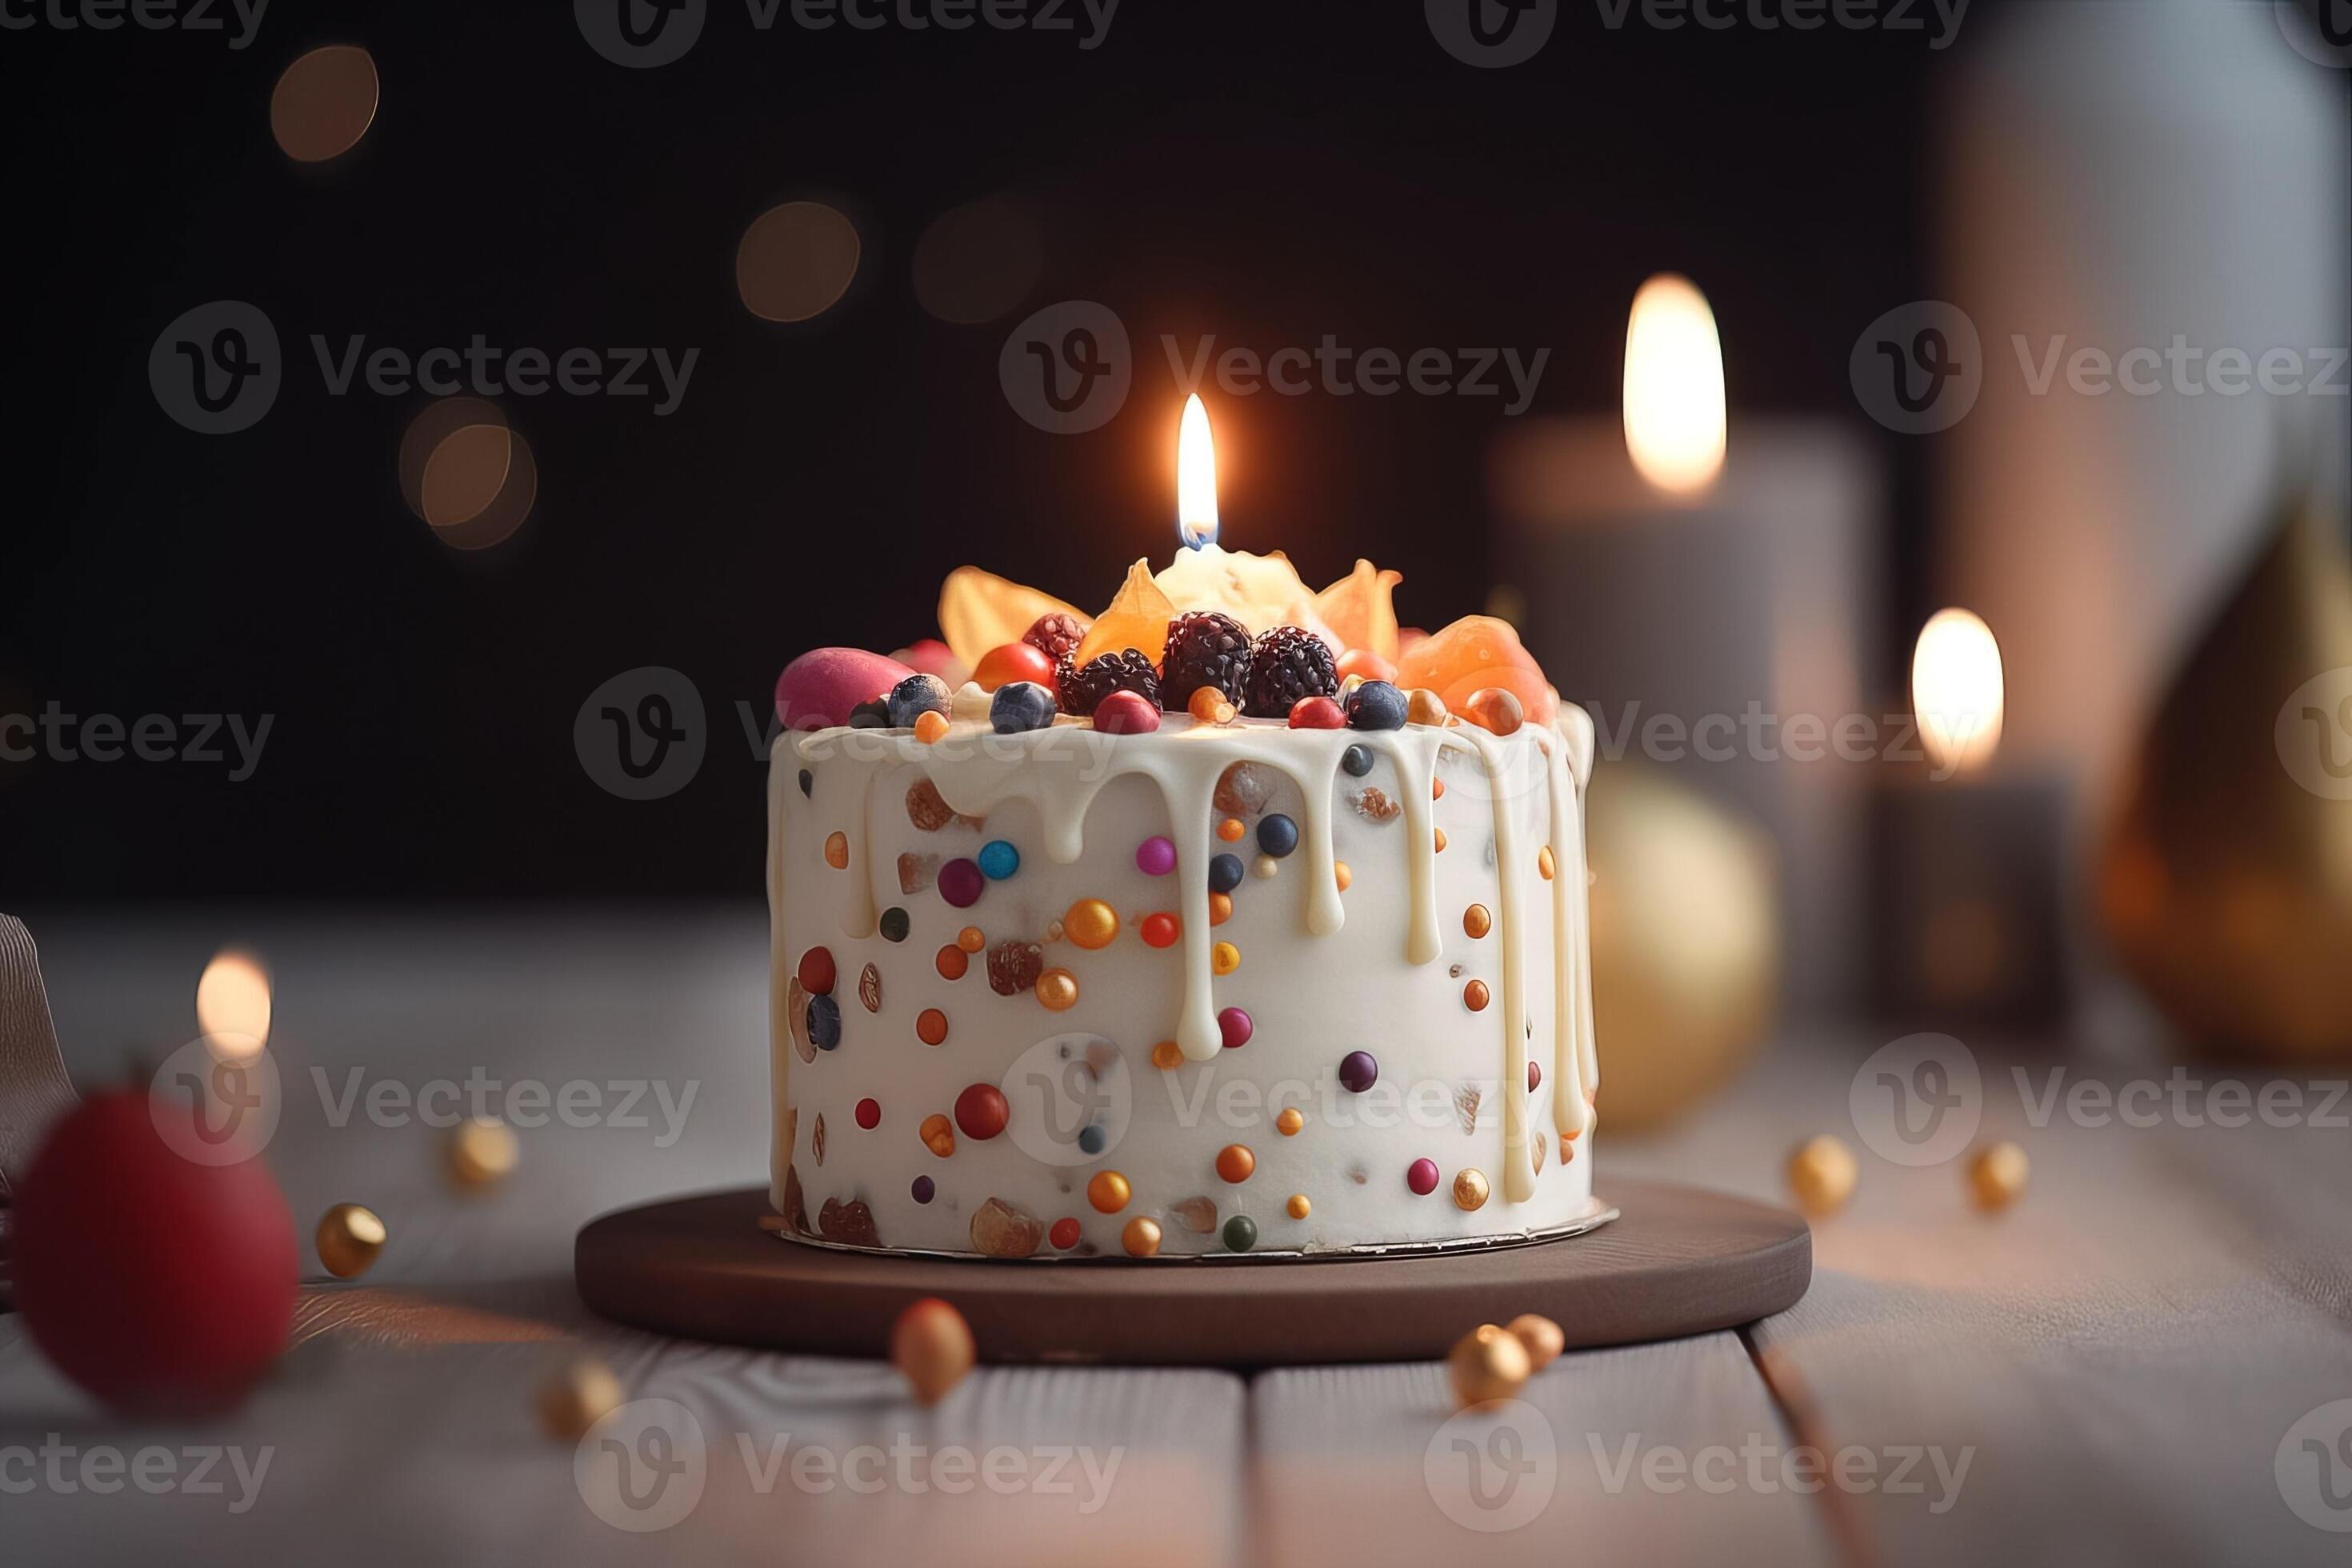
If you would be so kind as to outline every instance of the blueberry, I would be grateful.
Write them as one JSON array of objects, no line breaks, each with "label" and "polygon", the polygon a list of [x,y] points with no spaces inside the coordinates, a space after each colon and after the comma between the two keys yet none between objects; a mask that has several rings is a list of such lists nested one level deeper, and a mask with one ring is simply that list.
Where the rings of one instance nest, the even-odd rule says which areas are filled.
[{"label": "blueberry", "polygon": [[1231,854],[1220,854],[1212,859],[1209,868],[1209,883],[1212,892],[1229,892],[1239,885],[1244,876],[1244,864],[1238,857]]},{"label": "blueberry", "polygon": [[1081,1131],[1077,1140],[1080,1152],[1089,1155],[1097,1155],[1101,1153],[1107,1145],[1108,1136],[1105,1129],[1099,1124],[1091,1124]]},{"label": "blueberry", "polygon": [[992,727],[996,733],[1014,733],[1044,729],[1053,723],[1057,706],[1055,694],[1044,685],[1032,682],[1012,682],[999,688],[991,699],[990,718]]},{"label": "blueberry", "polygon": [[889,725],[894,728],[911,728],[923,712],[937,712],[944,716],[950,712],[950,694],[944,681],[933,675],[919,673],[901,681],[891,689],[885,700]]},{"label": "blueberry", "polygon": [[1378,731],[1402,729],[1406,722],[1408,707],[1405,696],[1395,685],[1386,681],[1369,680],[1357,687],[1346,699],[1344,707],[1349,726],[1359,730]]},{"label": "blueberry", "polygon": [[1353,744],[1346,748],[1341,758],[1341,767],[1349,776],[1363,777],[1369,773],[1373,764],[1373,756],[1369,748],[1360,744]]},{"label": "blueberry", "polygon": [[1289,856],[1298,845],[1298,831],[1293,820],[1285,815],[1274,814],[1262,818],[1257,829],[1257,838],[1260,848],[1266,854],[1278,858]]},{"label": "blueberry", "polygon": [[890,725],[888,704],[886,698],[879,697],[859,704],[851,710],[848,721],[849,727],[856,729],[887,728]]},{"label": "blueberry", "polygon": [[810,997],[806,1011],[806,1025],[811,1042],[819,1049],[830,1051],[837,1047],[841,1038],[841,1013],[838,1002],[829,994]]}]

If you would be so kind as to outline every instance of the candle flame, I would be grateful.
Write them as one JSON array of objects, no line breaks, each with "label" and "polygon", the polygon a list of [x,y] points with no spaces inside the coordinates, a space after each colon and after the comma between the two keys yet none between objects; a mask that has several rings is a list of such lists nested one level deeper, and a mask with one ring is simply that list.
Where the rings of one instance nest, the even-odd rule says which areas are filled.
[{"label": "candle flame", "polygon": [[2005,701],[2003,671],[1998,641],[1986,623],[1972,611],[1948,607],[1935,614],[1923,627],[1916,646],[1912,673],[1913,702],[1922,738],[1938,776],[1975,771],[1990,762],[2001,736]]},{"label": "candle flame", "polygon": [[1647,280],[1637,293],[1630,315],[1625,351],[1623,415],[1627,447],[1638,471],[1654,485],[1674,494],[1693,494],[1709,486],[1722,468],[1726,450],[1727,421],[1721,346],[1714,317],[1703,293],[1685,278],[1663,273]]},{"label": "candle flame", "polygon": [[1220,530],[1216,482],[1216,464],[1213,439],[1204,405],[1197,394],[1188,395],[1180,423],[1177,467],[1178,519],[1180,537],[1186,547],[1196,548],[1216,542]]},{"label": "candle flame", "polygon": [[199,1027],[217,1057],[241,1058],[257,1055],[268,1040],[272,1016],[272,985],[267,971],[258,958],[248,952],[227,948],[215,955],[204,971],[197,988],[196,1006]]}]

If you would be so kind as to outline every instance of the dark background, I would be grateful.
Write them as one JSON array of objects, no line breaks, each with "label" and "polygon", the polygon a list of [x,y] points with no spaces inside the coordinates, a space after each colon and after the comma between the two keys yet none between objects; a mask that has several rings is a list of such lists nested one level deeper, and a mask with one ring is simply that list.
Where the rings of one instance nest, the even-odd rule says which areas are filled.
[{"label": "dark background", "polygon": [[[173,763],[0,764],[0,900],[755,893],[762,772],[735,705],[762,716],[777,669],[811,645],[894,647],[931,632],[940,578],[969,560],[1098,608],[1129,560],[1171,550],[1174,392],[1157,335],[1217,332],[1222,343],[1551,348],[1535,412],[1615,412],[1626,307],[1644,276],[1680,269],[1706,289],[1723,328],[1732,419],[1818,410],[1879,441],[1893,471],[1892,624],[1916,624],[1927,447],[1883,434],[1853,405],[1845,363],[1855,331],[1882,310],[1929,293],[1927,143],[1939,76],[1998,23],[1998,0],[1978,0],[1949,51],[1916,33],[1609,30],[1591,4],[1564,4],[1551,43],[1528,65],[1479,72],[1445,56],[1410,1],[1126,0],[1098,50],[1066,33],[752,30],[739,0],[716,0],[700,44],[676,65],[625,71],[589,50],[565,5],[275,5],[242,53],[218,34],[0,32],[11,355],[1,407],[0,712],[275,714],[259,772]],[[1404,618],[1431,627],[1481,606],[1499,568],[1486,552],[1483,458],[1499,399],[1216,398],[1227,544],[1287,551],[1318,585],[1363,554],[1405,573]],[[520,534],[478,557],[448,550],[402,503],[394,455],[423,397],[326,396],[308,337],[402,346],[700,347],[684,405],[553,395],[504,403],[538,458],[540,497]],[[1137,386],[1121,415],[1093,435],[1056,437],[1022,422],[998,389],[996,355],[1013,321],[1072,296],[1110,304],[1137,340]],[[592,688],[637,665],[675,666],[700,687],[713,731],[702,772],[679,795],[634,805],[596,788],[572,752],[572,719]],[[260,305],[285,343],[285,387],[254,429],[205,437],[168,421],[146,384],[149,346],[181,310],[222,297]],[[1003,193],[1043,216],[1045,273],[1011,315],[980,327],[944,324],[915,302],[908,251],[943,209]],[[746,311],[732,282],[736,242],[759,213],[805,195],[850,213],[866,247],[852,291],[814,321],[779,327]],[[356,151],[316,169],[289,162],[267,124],[272,83],[304,49],[362,43],[383,80],[378,118]]]}]

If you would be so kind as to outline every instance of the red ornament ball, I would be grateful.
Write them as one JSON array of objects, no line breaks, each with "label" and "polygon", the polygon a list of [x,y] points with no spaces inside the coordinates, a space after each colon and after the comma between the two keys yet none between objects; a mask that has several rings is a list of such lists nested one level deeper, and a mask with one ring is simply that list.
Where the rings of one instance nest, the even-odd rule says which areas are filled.
[{"label": "red ornament ball", "polygon": [[1438,1166],[1431,1159],[1422,1158],[1412,1162],[1407,1171],[1406,1179],[1410,1190],[1418,1195],[1425,1195],[1433,1191],[1438,1184],[1440,1173]]},{"label": "red ornament ball", "polygon": [[1147,945],[1155,949],[1165,949],[1174,944],[1181,933],[1181,923],[1174,915],[1165,912],[1155,912],[1145,917],[1139,927],[1140,936]]},{"label": "red ornament ball", "polygon": [[976,1141],[989,1141],[1003,1132],[1009,1120],[1009,1106],[1004,1096],[993,1084],[977,1083],[968,1087],[958,1096],[954,1108],[955,1123],[964,1135]]},{"label": "red ornament ball", "polygon": [[175,1102],[151,1102],[143,1089],[117,1089],[89,1097],[50,1129],[16,1194],[12,1268],[23,1323],[42,1352],[67,1377],[118,1410],[165,1416],[210,1414],[230,1407],[272,1366],[286,1345],[296,1307],[299,1254],[294,1226],[280,1189],[258,1157],[216,1165],[196,1163],[176,1152],[159,1130],[157,1117],[187,1118],[187,1145],[197,1146],[194,1109]]},{"label": "red ornament ball", "polygon": [[877,1100],[866,1098],[859,1100],[855,1108],[855,1119],[859,1128],[871,1131],[877,1126],[881,1119],[881,1109]]},{"label": "red ornament ball", "polygon": [[796,977],[803,989],[812,995],[830,995],[837,981],[836,963],[827,948],[819,946],[811,948],[801,956],[796,972]]},{"label": "red ornament ball", "polygon": [[1160,727],[1160,712],[1155,701],[1135,691],[1121,689],[1108,694],[1094,710],[1093,718],[1096,728],[1105,732],[1118,734],[1136,734],[1152,732]]},{"label": "red ornament ball", "polygon": [[1050,1243],[1058,1250],[1067,1250],[1076,1246],[1081,1237],[1081,1228],[1078,1219],[1066,1216],[1055,1221],[1049,1233]]},{"label": "red ornament ball", "polygon": [[1302,698],[1290,709],[1286,726],[1293,729],[1337,730],[1347,727],[1345,714],[1339,704],[1331,697],[1317,695]]}]

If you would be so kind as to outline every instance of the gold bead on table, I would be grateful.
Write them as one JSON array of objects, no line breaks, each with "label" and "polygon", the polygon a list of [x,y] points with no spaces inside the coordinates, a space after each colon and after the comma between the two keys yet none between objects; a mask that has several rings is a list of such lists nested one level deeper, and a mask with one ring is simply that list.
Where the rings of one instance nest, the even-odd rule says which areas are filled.
[{"label": "gold bead on table", "polygon": [[1854,1155],[1844,1142],[1832,1135],[1819,1135],[1803,1142],[1790,1155],[1786,1177],[1800,1208],[1810,1216],[1819,1218],[1835,1214],[1850,1201],[1858,1183],[1859,1169]]},{"label": "gold bead on table", "polygon": [[1519,1340],[1528,1352],[1532,1370],[1539,1373],[1559,1356],[1565,1349],[1565,1332],[1558,1322],[1538,1314],[1528,1313],[1517,1317],[1506,1326],[1507,1331]]},{"label": "gold bead on table", "polygon": [[1121,1237],[1124,1249],[1130,1256],[1139,1258],[1154,1257],[1158,1252],[1161,1242],[1162,1234],[1160,1226],[1150,1218],[1139,1216],[1129,1221],[1123,1229]]},{"label": "gold bead on table", "polygon": [[317,1252],[327,1271],[337,1279],[356,1279],[374,1265],[388,1237],[382,1218],[365,1206],[349,1203],[333,1205],[322,1215],[313,1235]]},{"label": "gold bead on table", "polygon": [[1482,1172],[1475,1168],[1465,1168],[1456,1176],[1453,1184],[1453,1197],[1457,1208],[1471,1213],[1482,1208],[1488,1199],[1490,1189],[1488,1179]]},{"label": "gold bead on table", "polygon": [[1448,1358],[1448,1377],[1459,1408],[1465,1409],[1516,1397],[1533,1370],[1528,1350],[1514,1333],[1492,1324],[1482,1324],[1456,1343]]},{"label": "gold bead on table", "polygon": [[975,1341],[966,1320],[950,1303],[937,1298],[925,1298],[911,1304],[898,1315],[891,1332],[889,1360],[908,1380],[919,1405],[936,1405],[971,1372],[976,1361]]},{"label": "gold bead on table", "polygon": [[467,1119],[453,1129],[446,1147],[446,1165],[452,1182],[467,1192],[488,1192],[511,1174],[519,1163],[519,1143],[512,1131],[496,1119],[478,1117]]},{"label": "gold bead on table", "polygon": [[625,1400],[625,1393],[615,1374],[602,1361],[583,1356],[539,1386],[533,1401],[539,1425],[545,1436],[560,1441],[575,1442]]},{"label": "gold bead on table", "polygon": [[2006,1209],[2023,1194],[2030,1177],[2030,1162],[2024,1150],[2018,1143],[2005,1141],[1990,1144],[1974,1152],[1969,1163],[1967,1173],[1971,1199],[1978,1208],[1990,1214]]}]

